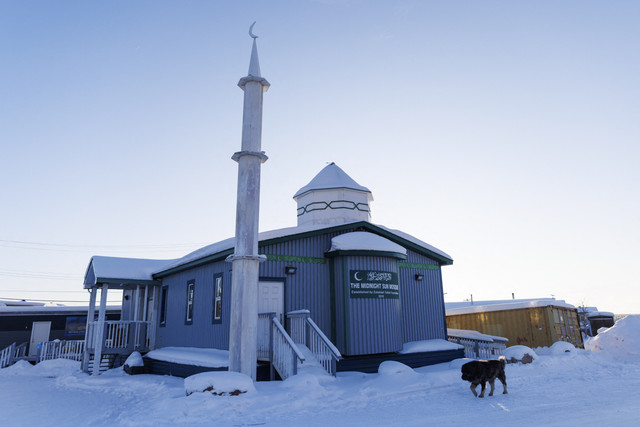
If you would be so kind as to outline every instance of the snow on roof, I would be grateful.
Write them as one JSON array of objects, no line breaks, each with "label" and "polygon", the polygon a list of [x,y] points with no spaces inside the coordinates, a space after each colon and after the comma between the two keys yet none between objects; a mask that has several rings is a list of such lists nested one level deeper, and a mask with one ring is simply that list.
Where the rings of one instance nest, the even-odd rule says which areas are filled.
[{"label": "snow on roof", "polygon": [[341,188],[351,189],[371,193],[369,189],[360,185],[334,163],[331,163],[320,171],[308,184],[297,191],[293,197],[294,199],[312,190],[317,190]]},{"label": "snow on roof", "polygon": [[598,310],[597,307],[590,307],[580,306],[582,307],[578,307],[579,314],[580,313],[586,315],[586,317],[614,317],[614,313],[611,312],[601,311]]},{"label": "snow on roof", "polygon": [[93,256],[85,277],[85,286],[91,286],[101,282],[111,282],[120,280],[127,281],[149,281],[153,280],[152,273],[173,260],[159,260],[130,258],[99,256]]},{"label": "snow on roof", "polygon": [[[153,274],[164,272],[172,269],[234,248],[235,244],[235,238],[233,237],[209,245],[192,252],[181,258],[174,260],[170,260],[153,271]],[[319,224],[283,228],[259,233],[258,240],[263,241],[291,236],[335,227],[335,225]],[[406,233],[375,224],[371,225],[390,233],[452,261],[452,258],[444,252]],[[355,224],[363,221],[354,221],[350,223],[342,224],[341,225]],[[406,250],[400,253],[406,253]]]},{"label": "snow on roof", "polygon": [[472,340],[478,340],[490,342],[498,341],[499,342],[506,342],[509,340],[505,337],[496,336],[484,334],[474,330],[465,330],[459,329],[447,328],[447,332],[448,336],[453,337],[460,338],[464,338]]},{"label": "snow on roof", "polygon": [[598,311],[589,311],[591,312],[587,312],[586,315],[588,318],[595,317],[614,317],[614,313],[610,312]]},{"label": "snow on roof", "polygon": [[46,304],[42,302],[34,302],[26,300],[22,300],[18,301],[14,300],[0,300],[0,307],[9,306],[43,306]]},{"label": "snow on roof", "polygon": [[538,307],[554,306],[575,309],[575,306],[569,304],[562,300],[558,300],[551,298],[543,298],[541,299],[529,299],[507,300],[482,301],[468,302],[455,302],[445,303],[446,315],[456,315],[483,312],[511,310]]},{"label": "snow on roof", "polygon": [[344,250],[364,250],[399,253],[404,255],[408,254],[405,248],[385,238],[369,232],[350,232],[332,238],[330,252]]},{"label": "snow on roof", "polygon": [[399,230],[388,228],[384,226],[380,225],[375,225],[378,227],[388,232],[396,235],[399,237],[409,241],[412,243],[427,249],[430,251],[450,260],[453,261],[452,257],[446,253],[425,242],[418,239],[413,236]]},{"label": "snow on roof", "polygon": [[162,361],[186,365],[217,368],[218,367],[227,367],[229,363],[229,351],[211,348],[179,347],[164,347],[149,352],[144,356],[152,359]]}]

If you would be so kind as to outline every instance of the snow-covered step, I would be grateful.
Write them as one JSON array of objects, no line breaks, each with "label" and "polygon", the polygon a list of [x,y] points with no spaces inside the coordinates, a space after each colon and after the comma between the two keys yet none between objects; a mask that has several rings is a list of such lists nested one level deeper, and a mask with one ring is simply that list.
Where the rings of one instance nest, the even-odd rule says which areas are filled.
[{"label": "snow-covered step", "polygon": [[303,355],[305,359],[303,363],[298,362],[297,371],[298,374],[303,374],[301,373],[316,375],[329,375],[315,357],[311,351],[306,345],[300,344],[296,344],[298,348]]}]

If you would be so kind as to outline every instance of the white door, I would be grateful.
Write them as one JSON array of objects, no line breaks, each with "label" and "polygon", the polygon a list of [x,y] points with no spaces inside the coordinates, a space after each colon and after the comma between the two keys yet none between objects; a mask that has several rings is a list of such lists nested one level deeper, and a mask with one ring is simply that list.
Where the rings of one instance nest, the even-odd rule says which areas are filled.
[{"label": "white door", "polygon": [[[283,282],[259,282],[258,291],[258,313],[276,313],[276,316],[282,324],[283,320],[284,303],[283,292],[284,286]],[[269,343],[271,323],[269,319],[259,319],[258,324],[258,360],[269,360]]]},{"label": "white door", "polygon": [[258,313],[267,313],[274,312],[281,323],[284,321],[283,317],[284,305],[283,290],[284,286],[284,282],[264,282],[260,281],[258,290],[259,292]]},{"label": "white door", "polygon": [[29,356],[37,355],[37,346],[39,343],[49,341],[50,329],[51,325],[51,321],[40,321],[38,322],[33,322],[32,326],[32,330],[29,348]]}]

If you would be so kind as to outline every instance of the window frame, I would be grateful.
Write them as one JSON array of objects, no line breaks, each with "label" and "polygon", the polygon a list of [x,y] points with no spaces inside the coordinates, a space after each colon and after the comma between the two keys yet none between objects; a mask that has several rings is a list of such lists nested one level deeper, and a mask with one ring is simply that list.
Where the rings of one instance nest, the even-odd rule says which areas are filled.
[{"label": "window frame", "polygon": [[161,287],[160,294],[160,302],[159,325],[161,327],[165,327],[167,319],[167,311],[168,291],[168,287],[169,286],[165,285]]},{"label": "window frame", "polygon": [[[218,324],[222,323],[222,317],[223,311],[222,306],[224,291],[224,286],[223,273],[218,273],[213,275],[213,281],[212,314],[212,324]],[[219,316],[216,316],[217,312],[218,304],[219,302]]]},{"label": "window frame", "polygon": [[195,279],[187,281],[186,292],[185,319],[185,325],[192,325],[193,323],[194,312],[195,294]]}]

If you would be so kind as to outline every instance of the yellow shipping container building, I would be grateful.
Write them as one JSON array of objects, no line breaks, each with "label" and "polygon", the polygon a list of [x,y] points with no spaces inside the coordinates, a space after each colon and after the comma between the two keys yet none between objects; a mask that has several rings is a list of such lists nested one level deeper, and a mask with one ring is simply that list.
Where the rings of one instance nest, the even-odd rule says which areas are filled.
[{"label": "yellow shipping container building", "polygon": [[508,339],[507,347],[515,345],[524,345],[532,348],[552,345],[555,341],[565,341],[583,349],[584,345],[580,331],[577,308],[561,300],[549,299],[527,300],[481,301],[474,302],[446,303],[446,322],[448,328],[474,330],[484,334],[504,337]]}]

